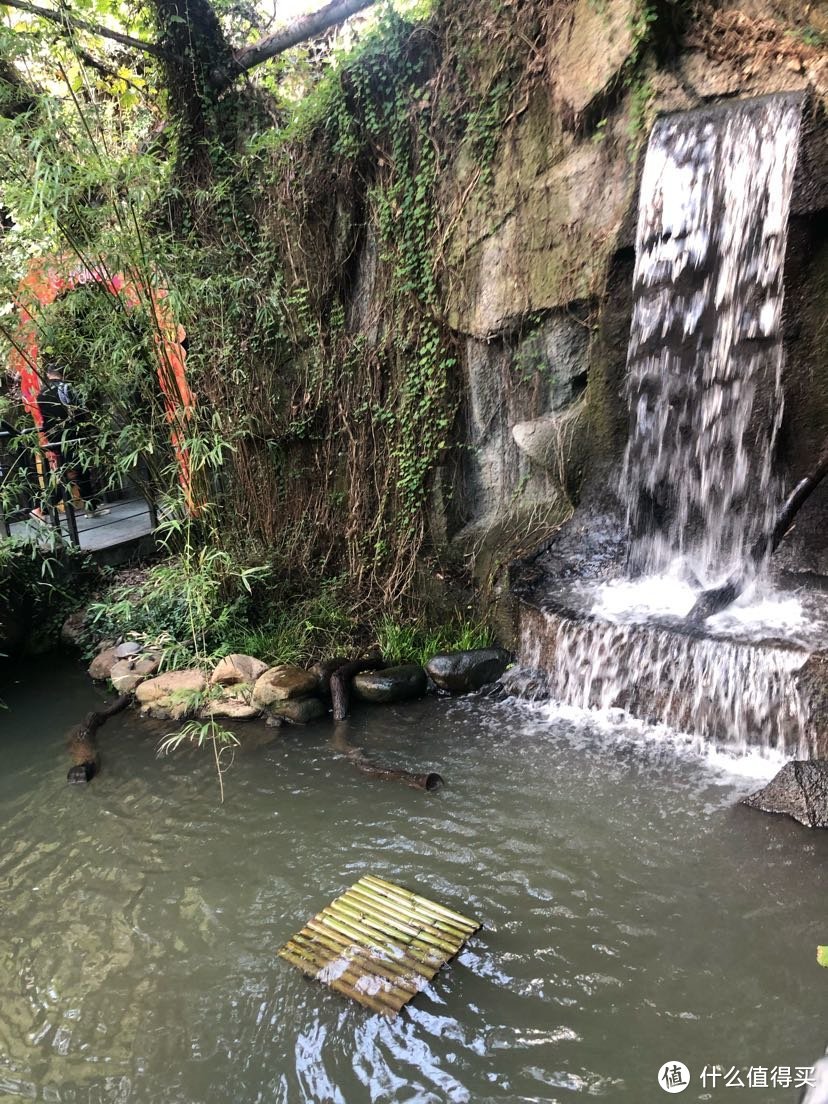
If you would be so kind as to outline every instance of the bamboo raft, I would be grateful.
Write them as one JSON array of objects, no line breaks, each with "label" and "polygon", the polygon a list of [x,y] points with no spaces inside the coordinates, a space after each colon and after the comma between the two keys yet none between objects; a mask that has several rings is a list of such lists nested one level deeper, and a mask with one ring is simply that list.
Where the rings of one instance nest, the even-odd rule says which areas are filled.
[{"label": "bamboo raft", "polygon": [[304,928],[278,951],[279,956],[313,979],[377,1012],[393,1018],[460,950],[467,939],[481,927],[480,923],[419,895],[377,877],[366,875],[309,921]]}]

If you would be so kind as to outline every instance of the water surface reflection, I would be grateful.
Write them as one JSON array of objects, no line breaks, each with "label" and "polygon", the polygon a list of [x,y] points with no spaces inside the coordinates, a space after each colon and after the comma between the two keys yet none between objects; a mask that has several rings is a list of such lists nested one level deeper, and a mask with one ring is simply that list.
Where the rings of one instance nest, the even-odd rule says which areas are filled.
[{"label": "water surface reflection", "polygon": [[[751,780],[731,779],[661,743],[525,707],[445,700],[361,713],[351,724],[350,738],[401,766],[438,769],[449,784],[431,795],[366,779],[330,747],[328,725],[277,733],[254,725],[240,730],[245,741],[227,781],[227,803],[220,808],[208,758],[186,753],[161,761],[154,756],[158,729],[132,716],[116,717],[101,734],[104,773],[84,791],[65,784],[64,731],[89,707],[96,693],[70,665],[50,672],[50,694],[43,694],[37,670],[1,691],[11,708],[2,715],[4,769],[0,782],[3,834],[0,873],[0,1098],[91,1103],[212,1104],[266,1102],[566,1101],[592,1095],[623,1104],[650,1100],[660,1062],[676,1057],[697,1071],[706,1063],[809,1065],[822,1049],[827,990],[813,958],[824,937],[827,838],[732,805]],[[306,981],[274,956],[276,948],[311,915],[369,869],[482,918],[485,929],[398,1021],[388,1023]]]}]

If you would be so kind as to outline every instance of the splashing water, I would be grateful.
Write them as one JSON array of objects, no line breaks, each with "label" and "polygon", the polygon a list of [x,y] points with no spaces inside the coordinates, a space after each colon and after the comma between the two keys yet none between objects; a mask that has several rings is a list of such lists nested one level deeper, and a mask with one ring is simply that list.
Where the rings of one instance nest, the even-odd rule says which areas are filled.
[{"label": "splashing water", "polygon": [[520,648],[522,663],[531,670],[546,672],[537,689],[565,703],[584,709],[617,710],[699,737],[711,745],[746,755],[757,748],[770,757],[809,757],[809,705],[796,677],[808,659],[808,652],[781,644],[769,646],[683,634],[655,624],[616,623],[599,620],[576,620],[551,613],[534,612],[522,618]]}]

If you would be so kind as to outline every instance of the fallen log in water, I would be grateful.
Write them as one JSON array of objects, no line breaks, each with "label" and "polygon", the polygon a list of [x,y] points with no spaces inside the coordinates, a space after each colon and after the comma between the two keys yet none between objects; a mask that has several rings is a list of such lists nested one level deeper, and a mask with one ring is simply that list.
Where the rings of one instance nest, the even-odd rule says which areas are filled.
[{"label": "fallen log in water", "polygon": [[350,705],[350,687],[353,676],[365,670],[379,670],[389,665],[377,654],[345,663],[335,669],[330,676],[330,688],[333,716],[334,721],[342,721],[348,716]]},{"label": "fallen log in water", "polygon": [[131,700],[129,695],[124,694],[119,697],[105,709],[88,713],[84,721],[70,729],[67,738],[67,745],[73,764],[67,775],[67,780],[71,783],[88,783],[99,771],[99,758],[95,738],[96,731],[111,717],[125,709]]},{"label": "fallen log in water", "polygon": [[371,777],[386,781],[395,781],[416,789],[432,791],[440,787],[445,780],[436,772],[411,772],[403,769],[393,768],[380,764],[366,758],[360,748],[347,741],[346,726],[337,723],[332,740],[335,748],[351,760],[357,770]]},{"label": "fallen log in water", "polygon": [[396,781],[415,789],[433,791],[443,784],[443,779],[438,773],[434,772],[415,773],[400,769],[390,768],[373,762],[364,758],[361,754],[352,757],[356,769],[365,774],[378,779],[388,781]]},{"label": "fallen log in water", "polygon": [[790,530],[794,519],[799,510],[828,473],[828,442],[823,449],[814,469],[798,483],[785,501],[771,529],[760,535],[750,550],[748,558],[749,569],[732,577],[720,586],[703,591],[686,617],[690,622],[698,624],[728,607],[739,597],[752,577],[754,571],[766,557],[774,553],[785,536]]}]

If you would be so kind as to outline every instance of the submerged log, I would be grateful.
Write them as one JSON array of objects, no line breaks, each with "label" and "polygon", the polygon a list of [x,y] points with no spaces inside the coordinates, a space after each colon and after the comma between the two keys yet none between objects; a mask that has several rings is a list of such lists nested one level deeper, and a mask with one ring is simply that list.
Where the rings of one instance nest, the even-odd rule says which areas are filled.
[{"label": "submerged log", "polygon": [[362,773],[380,780],[399,782],[412,788],[429,791],[437,790],[443,783],[443,779],[437,772],[413,772],[380,764],[366,758],[360,748],[350,743],[347,738],[347,727],[342,724],[336,724],[332,741],[335,748],[351,760],[356,769]]},{"label": "submerged log", "polygon": [[348,716],[350,705],[350,689],[353,676],[363,671],[370,670],[378,670],[384,668],[388,664],[377,654],[365,658],[354,660],[337,667],[330,676],[330,690],[332,702],[334,721],[342,721]]},{"label": "submerged log", "polygon": [[732,604],[741,595],[756,569],[766,557],[774,553],[792,526],[796,514],[828,473],[828,443],[826,443],[813,470],[799,482],[784,502],[772,527],[755,541],[748,555],[749,569],[728,579],[723,585],[703,591],[687,616],[687,620],[695,624],[699,624]]},{"label": "submerged log", "polygon": [[436,772],[427,772],[419,773],[388,767],[365,759],[361,754],[352,758],[356,769],[365,774],[383,781],[396,781],[415,789],[431,791],[435,790],[443,784],[443,778]]},{"label": "submerged log", "polygon": [[88,783],[99,771],[100,762],[95,737],[97,730],[111,717],[125,709],[131,700],[129,695],[122,695],[104,709],[90,712],[81,723],[72,727],[67,736],[67,745],[73,764],[67,775],[67,780],[71,783]]}]

